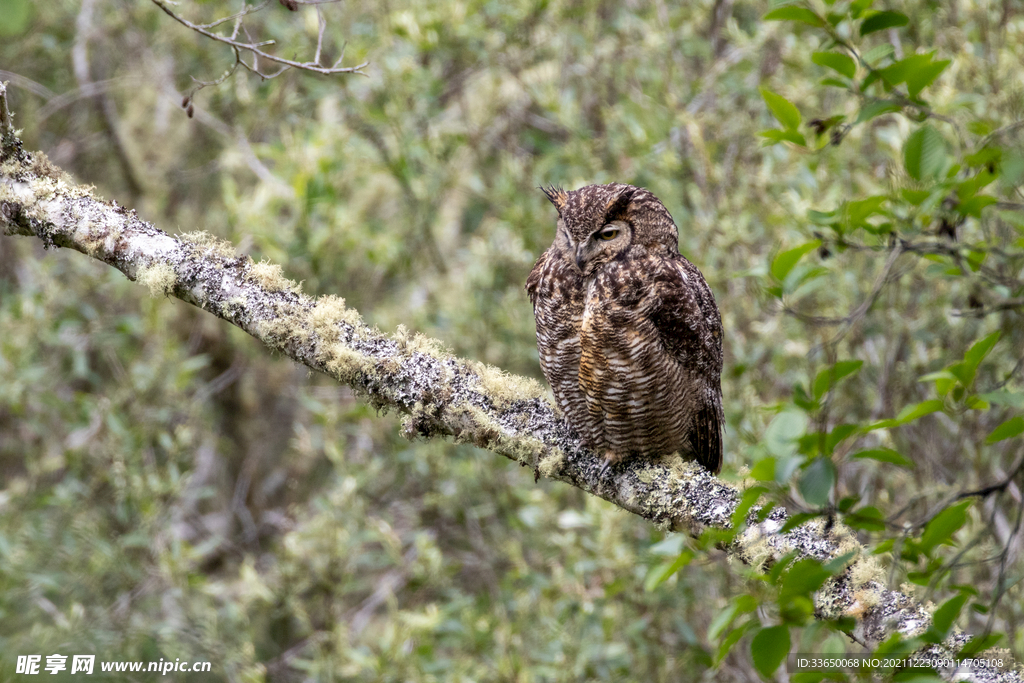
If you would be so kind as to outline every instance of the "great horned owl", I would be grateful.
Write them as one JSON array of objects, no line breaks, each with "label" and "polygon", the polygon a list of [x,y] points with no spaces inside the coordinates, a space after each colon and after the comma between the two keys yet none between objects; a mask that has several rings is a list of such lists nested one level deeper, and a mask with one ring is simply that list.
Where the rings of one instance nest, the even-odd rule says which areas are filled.
[{"label": "great horned owl", "polygon": [[559,212],[554,243],[538,260],[525,283],[535,314],[541,368],[569,425],[579,433],[585,445],[605,456],[604,467],[634,456],[658,457],[677,452],[716,473],[721,469],[723,413],[720,380],[722,365],[722,321],[711,290],[698,269],[678,252],[678,231],[666,207],[648,190],[624,184],[592,185],[572,192],[554,188],[543,190]]}]

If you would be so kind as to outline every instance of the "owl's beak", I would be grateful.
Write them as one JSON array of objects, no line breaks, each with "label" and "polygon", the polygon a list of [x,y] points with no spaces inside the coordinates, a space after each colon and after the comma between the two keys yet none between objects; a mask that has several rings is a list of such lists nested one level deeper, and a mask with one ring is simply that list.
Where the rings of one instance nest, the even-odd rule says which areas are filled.
[{"label": "owl's beak", "polygon": [[580,244],[576,247],[575,254],[575,262],[580,272],[583,272],[586,261],[584,250],[586,244],[585,242]]}]

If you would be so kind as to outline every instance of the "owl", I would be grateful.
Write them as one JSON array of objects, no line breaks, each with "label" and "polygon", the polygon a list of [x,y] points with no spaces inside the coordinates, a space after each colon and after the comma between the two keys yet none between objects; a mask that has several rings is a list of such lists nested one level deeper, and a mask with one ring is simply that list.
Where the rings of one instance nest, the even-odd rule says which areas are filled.
[{"label": "owl", "polygon": [[678,252],[678,231],[667,208],[649,190],[618,183],[588,186],[572,192],[550,187],[544,191],[559,213],[554,243],[539,257],[527,280],[526,289],[534,309],[540,364],[566,421],[580,436],[584,444],[604,457],[602,474],[609,466],[638,456],[656,458],[677,453],[716,474],[721,468],[723,415],[720,377],[722,369],[722,324],[712,292],[699,270]]}]

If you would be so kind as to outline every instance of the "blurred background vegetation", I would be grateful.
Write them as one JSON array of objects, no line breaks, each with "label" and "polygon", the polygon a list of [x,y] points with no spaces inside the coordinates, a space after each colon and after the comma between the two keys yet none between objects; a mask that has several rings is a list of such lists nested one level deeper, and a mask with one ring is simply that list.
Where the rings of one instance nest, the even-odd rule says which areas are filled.
[{"label": "blurred background vegetation", "polygon": [[[230,51],[176,24],[150,2],[0,0],[0,65],[26,145],[170,233],[203,229],[279,264],[311,294],[337,293],[384,331],[402,324],[445,341],[457,354],[540,378],[525,276],[553,236],[555,212],[536,187],[621,181],[648,187],[665,202],[680,227],[680,250],[701,268],[717,296],[725,327],[726,479],[755,476],[791,510],[861,510],[861,540],[877,551],[889,582],[938,603],[966,586],[979,592],[958,623],[971,633],[995,628],[1020,661],[1024,652],[1019,476],[969,507],[955,548],[905,545],[956,493],[1006,480],[1020,455],[1020,438],[988,439],[1015,431],[1022,400],[1021,284],[1023,139],[1012,125],[1024,116],[1024,7],[1016,0],[893,3],[910,21],[860,36],[854,20],[870,1],[812,5],[819,14],[838,13],[833,34],[809,21],[765,21],[766,0],[504,0],[354,0],[324,6],[326,61],[370,62],[365,75],[321,77],[293,70],[266,82],[242,71],[195,94],[193,119],[179,107],[194,78],[212,81],[233,64]],[[155,299],[114,271],[77,253],[47,252],[30,239],[0,238],[0,677],[11,679],[17,654],[96,654],[98,660],[209,660],[214,670],[202,680],[343,680],[390,681],[759,680],[747,647],[723,647],[740,596],[766,606],[746,618],[772,624],[771,591],[719,551],[706,551],[666,581],[659,572],[689,544],[603,502],[468,446],[402,440],[394,416],[380,416],[334,383],[273,355],[237,329],[177,301]],[[316,8],[273,5],[245,20],[253,39],[277,39],[279,55],[311,59],[318,28]],[[868,79],[873,70],[931,51],[949,63],[926,88],[858,122],[866,107],[900,84]],[[845,637],[811,619],[792,641],[799,651],[855,651]],[[865,56],[852,80],[814,53],[832,50],[845,39]],[[238,10],[238,4],[211,0],[176,6],[189,19],[208,21]],[[958,375],[971,344],[1002,333],[967,378]],[[894,232],[909,244],[939,244],[891,258]],[[798,107],[795,122],[772,92]]]}]

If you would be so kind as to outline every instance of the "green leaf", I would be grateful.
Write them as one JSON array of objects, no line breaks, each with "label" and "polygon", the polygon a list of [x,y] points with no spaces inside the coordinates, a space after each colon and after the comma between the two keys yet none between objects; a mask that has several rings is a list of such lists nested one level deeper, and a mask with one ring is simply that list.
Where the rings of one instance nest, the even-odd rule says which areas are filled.
[{"label": "green leaf", "polygon": [[662,540],[648,548],[648,553],[665,557],[677,557],[684,549],[685,537],[681,534],[676,533],[669,534]]},{"label": "green leaf", "polygon": [[930,192],[923,190],[915,190],[908,188],[901,189],[901,194],[905,200],[915,206],[919,206],[923,202],[930,196]]},{"label": "green leaf", "polygon": [[779,531],[780,534],[786,533],[798,527],[807,522],[819,517],[820,515],[816,513],[798,513],[789,517],[784,525]]},{"label": "green leaf", "polygon": [[744,491],[740,501],[732,515],[732,523],[734,528],[738,528],[746,522],[746,518],[748,513],[762,495],[768,492],[768,488],[759,485],[750,487]]},{"label": "green leaf", "polygon": [[942,409],[943,405],[942,401],[936,399],[932,399],[915,404],[911,404],[904,407],[898,415],[896,419],[899,425],[905,424]]},{"label": "green leaf", "polygon": [[896,451],[888,448],[880,448],[860,451],[851,456],[852,459],[871,459],[879,462],[883,462],[911,469],[914,467],[914,462],[910,460]]},{"label": "green leaf", "polygon": [[865,506],[844,515],[843,519],[846,524],[852,528],[868,531],[883,531],[886,529],[885,520],[881,512],[875,506]]},{"label": "green leaf", "polygon": [[854,0],[849,7],[850,15],[853,19],[857,19],[874,4],[874,0]]},{"label": "green leaf", "polygon": [[789,567],[791,563],[797,559],[797,551],[792,550],[778,559],[768,572],[767,576],[769,584],[778,584],[783,573]]},{"label": "green leaf", "polygon": [[[971,167],[976,167],[985,166],[989,164],[997,164],[1001,161],[1003,152],[1001,148],[995,147],[987,146],[975,152],[964,157],[964,162]],[[973,127],[970,123],[968,128]],[[987,130],[991,126],[986,126]],[[983,135],[986,133],[979,133]]]},{"label": "green leaf", "polygon": [[[862,60],[869,64],[874,65],[888,57],[894,53],[894,48],[889,42],[885,42],[869,50],[862,55]],[[862,85],[862,89],[870,85],[866,82]],[[877,71],[870,74],[877,77]]]},{"label": "green leaf", "polygon": [[831,367],[825,368],[818,372],[813,384],[813,390],[815,399],[819,399],[829,390],[838,384],[840,380],[859,371],[863,365],[863,361],[859,360],[852,360],[848,361],[840,361]]},{"label": "green leaf", "polygon": [[646,592],[652,592],[674,574],[691,562],[694,556],[691,551],[687,550],[681,553],[674,561],[661,563],[650,570],[645,580],[644,587]]},{"label": "green leaf", "polygon": [[833,225],[837,220],[837,211],[824,212],[813,210],[808,210],[807,215],[809,220],[817,225],[828,226]]},{"label": "green leaf", "polygon": [[1018,416],[1001,423],[987,438],[985,443],[989,444],[996,443],[1019,435],[1024,432],[1024,417]]},{"label": "green leaf", "polygon": [[790,102],[781,96],[774,93],[764,88],[760,88],[761,94],[773,115],[782,125],[784,129],[794,131],[799,127],[801,121],[801,117],[797,108]]},{"label": "green leaf", "polygon": [[818,407],[818,402],[810,397],[801,384],[797,384],[794,386],[793,399],[794,404],[808,412],[815,411]]},{"label": "green leaf", "polygon": [[895,657],[902,655],[908,655],[918,649],[922,643],[918,638],[906,638],[898,632],[891,635],[875,649],[875,655],[888,655]]},{"label": "green leaf", "polygon": [[730,632],[722,641],[716,653],[714,660],[716,664],[722,660],[739,640],[749,631],[758,626],[752,619],[748,621]]},{"label": "green leaf", "polygon": [[856,65],[853,59],[849,56],[845,54],[837,52],[816,52],[812,54],[812,61],[816,64],[832,69],[848,78],[853,78],[856,73]]},{"label": "green leaf", "polygon": [[1004,638],[1004,634],[1000,633],[991,633],[985,637],[975,637],[964,646],[959,653],[959,656],[965,658],[984,651],[991,648]]},{"label": "green leaf", "polygon": [[789,625],[805,625],[814,613],[814,604],[809,598],[801,596],[795,596],[785,600],[779,600],[779,616],[783,623]]},{"label": "green leaf", "polygon": [[835,87],[846,90],[850,90],[850,83],[837,78],[831,77],[826,77],[821,80],[820,84],[824,86],[830,86]]},{"label": "green leaf", "polygon": [[[965,387],[969,387],[973,380],[974,375],[972,370],[967,363],[961,361],[948,365],[946,372]],[[936,378],[936,386],[942,395],[947,393],[951,387],[944,387],[944,390],[939,388],[943,377],[940,376]],[[943,373],[931,373],[934,375],[940,375]]]},{"label": "green leaf", "polygon": [[935,81],[940,74],[949,66],[952,60],[941,60],[932,62],[927,65],[915,70],[908,75],[906,81],[908,88],[908,93],[912,98],[916,98],[923,89]]},{"label": "green leaf", "polygon": [[860,123],[885,114],[898,112],[902,110],[902,107],[894,102],[886,100],[874,100],[866,103],[862,106],[855,123]]},{"label": "green leaf", "polygon": [[918,382],[926,382],[931,381],[933,382],[941,380],[959,381],[959,377],[951,370],[953,368],[958,366],[962,367],[963,363],[955,363],[948,367],[951,368],[925,374],[918,378]]},{"label": "green leaf", "polygon": [[855,424],[838,424],[829,433],[826,440],[825,454],[830,455],[838,444],[859,430],[859,426]]},{"label": "green leaf", "polygon": [[768,456],[757,461],[753,466],[751,470],[751,477],[758,481],[775,481],[776,461],[774,457]]},{"label": "green leaf", "polygon": [[1024,410],[1024,393],[1017,392],[997,391],[978,395],[979,398],[997,405],[1000,405],[1014,408]]},{"label": "green leaf", "polygon": [[966,521],[967,516],[966,509],[972,502],[968,500],[954,505],[943,510],[928,522],[922,535],[921,548],[927,554],[938,545],[949,541],[954,533],[961,528]]},{"label": "green leaf", "polygon": [[899,12],[891,11],[881,11],[873,14],[864,19],[860,28],[860,35],[864,36],[874,32],[896,27],[904,26],[908,24],[909,20],[907,16]]},{"label": "green leaf", "polygon": [[871,553],[876,555],[885,553],[890,552],[894,549],[895,543],[894,539],[890,538],[878,544]]},{"label": "green leaf", "polygon": [[969,380],[964,383],[965,387],[969,387],[975,377],[977,368],[985,357],[990,353],[1001,336],[1001,332],[997,331],[977,341],[965,352],[964,359],[964,367],[968,374]]},{"label": "green leaf", "polygon": [[708,639],[712,641],[716,639],[731,623],[736,616],[738,611],[735,603],[731,603],[726,609],[720,612],[713,618],[708,630]]},{"label": "green leaf", "polygon": [[981,219],[981,212],[985,207],[998,202],[997,198],[986,195],[978,195],[964,201],[957,206],[957,211],[964,215],[969,215]]},{"label": "green leaf", "polygon": [[1005,184],[1010,187],[1015,186],[1024,178],[1024,155],[1016,150],[1011,149],[1006,151],[1005,156],[1001,164],[1001,173]]},{"label": "green leaf", "polygon": [[714,617],[709,627],[708,634],[708,639],[714,641],[727,628],[738,615],[754,611],[757,607],[757,603],[753,597],[749,595],[744,594],[734,598],[724,610]]},{"label": "green leaf", "polygon": [[777,415],[765,430],[764,441],[767,450],[773,455],[780,458],[788,457],[795,453],[795,441],[806,432],[808,421],[806,413],[795,410],[784,410]]},{"label": "green leaf", "polygon": [[817,249],[821,244],[820,240],[815,240],[789,250],[781,252],[773,259],[770,270],[773,277],[779,281],[783,281],[796,264],[804,255]]},{"label": "green leaf", "polygon": [[787,573],[783,576],[779,600],[782,603],[797,596],[803,596],[810,597],[813,592],[819,589],[832,574],[825,569],[819,561],[811,558],[804,558],[794,563]]},{"label": "green leaf", "polygon": [[767,140],[764,146],[769,146],[783,142],[790,142],[802,146],[806,146],[806,138],[800,133],[793,130],[784,130],[772,129],[759,132],[758,134]]},{"label": "green leaf", "polygon": [[990,120],[974,120],[967,124],[968,131],[975,135],[984,137],[993,132],[996,128],[996,124]]},{"label": "green leaf", "polygon": [[981,399],[975,395],[971,395],[964,398],[964,403],[967,408],[973,410],[987,410],[991,407],[988,402]]},{"label": "green leaf", "polygon": [[928,53],[924,54],[916,54],[896,62],[887,67],[878,70],[879,76],[891,87],[898,85],[905,82],[915,73],[931,64],[934,53]]},{"label": "green leaf", "polygon": [[760,629],[751,642],[751,652],[755,668],[766,678],[771,677],[789,653],[791,643],[788,627],[784,626],[775,626]]},{"label": "green leaf", "polygon": [[808,504],[820,507],[827,503],[836,479],[836,473],[834,465],[828,457],[823,456],[814,459],[805,470],[798,484],[799,491]]},{"label": "green leaf", "polygon": [[764,20],[769,21],[795,21],[818,27],[824,26],[824,21],[812,11],[806,8],[791,6],[783,6],[770,11],[764,16]]},{"label": "green leaf", "polygon": [[954,622],[969,598],[968,594],[962,593],[947,601],[934,612],[932,618],[932,624],[923,638],[928,642],[935,643],[941,643],[948,635]]},{"label": "green leaf", "polygon": [[852,550],[832,558],[822,566],[831,575],[836,575],[843,571],[849,564],[859,554],[859,550]]},{"label": "green leaf", "polygon": [[28,28],[32,14],[33,4],[30,0],[0,0],[0,36],[18,36],[24,33]]},{"label": "green leaf", "polygon": [[917,180],[931,179],[937,177],[945,166],[947,159],[946,144],[944,139],[939,132],[929,125],[924,125],[909,136],[904,146],[904,160],[908,175]]},{"label": "green leaf", "polygon": [[864,224],[867,217],[874,214],[881,213],[881,205],[889,198],[884,195],[876,195],[860,200],[850,201],[845,204],[845,217],[851,228],[856,228]]},{"label": "green leaf", "polygon": [[997,177],[994,168],[991,172],[986,164],[990,163],[994,166],[996,162],[983,162],[984,167],[972,176],[965,179],[956,186],[957,198],[962,201],[966,200],[976,195],[979,191],[993,182]]}]

